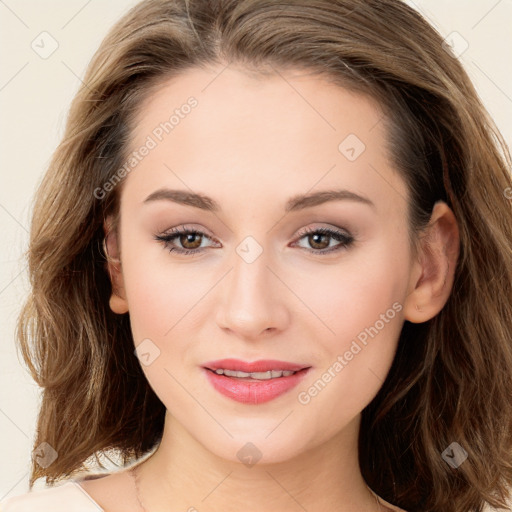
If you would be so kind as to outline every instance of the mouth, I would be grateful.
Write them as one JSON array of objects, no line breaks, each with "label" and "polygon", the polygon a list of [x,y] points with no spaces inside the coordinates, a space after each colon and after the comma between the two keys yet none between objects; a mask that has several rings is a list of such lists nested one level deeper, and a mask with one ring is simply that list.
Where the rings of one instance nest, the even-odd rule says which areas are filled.
[{"label": "mouth", "polygon": [[230,359],[208,362],[203,365],[208,382],[221,394],[233,400],[246,404],[258,404],[266,402],[278,397],[295,387],[309,371],[311,366],[275,360],[263,360],[252,362]]},{"label": "mouth", "polygon": [[207,370],[211,371],[218,375],[223,375],[229,377],[246,380],[253,381],[268,380],[291,376],[298,372],[295,371],[281,370],[269,370],[265,372],[251,372],[235,371],[224,369],[218,369],[214,371],[208,368]]},{"label": "mouth", "polygon": [[242,379],[266,380],[278,378],[287,377],[306,369],[312,366],[302,364],[276,360],[260,360],[252,362],[247,362],[236,359],[222,359],[205,363],[202,367],[217,374]]}]

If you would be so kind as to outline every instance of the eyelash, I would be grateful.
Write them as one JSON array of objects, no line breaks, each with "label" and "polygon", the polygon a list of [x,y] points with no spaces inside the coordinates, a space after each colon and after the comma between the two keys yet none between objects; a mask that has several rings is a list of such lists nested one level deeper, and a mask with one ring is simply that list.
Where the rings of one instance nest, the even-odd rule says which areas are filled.
[{"label": "eyelash", "polygon": [[[297,239],[298,241],[307,236],[313,234],[327,235],[340,243],[339,245],[327,250],[318,250],[303,248],[307,251],[314,254],[324,255],[347,249],[353,244],[354,238],[350,235],[344,234],[343,232],[323,227],[321,228],[306,228]],[[198,235],[211,239],[205,232],[193,229],[188,229],[184,226],[171,229],[169,233],[162,235],[156,235],[155,239],[163,243],[166,248],[171,252],[175,251],[179,254],[184,255],[190,255],[200,252],[205,248],[187,249],[181,249],[175,246],[169,247],[174,239],[180,236],[191,234]]]}]

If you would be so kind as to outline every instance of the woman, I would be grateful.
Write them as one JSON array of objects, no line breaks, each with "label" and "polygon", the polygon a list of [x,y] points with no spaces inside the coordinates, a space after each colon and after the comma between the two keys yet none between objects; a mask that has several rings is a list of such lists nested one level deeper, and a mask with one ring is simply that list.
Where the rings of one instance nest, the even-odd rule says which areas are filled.
[{"label": "woman", "polygon": [[[460,63],[443,47],[441,38],[414,10],[395,0],[275,0],[151,0],[141,2],[116,24],[95,55],[71,109],[66,132],[36,198],[29,253],[32,293],[19,319],[19,345],[43,394],[30,484],[42,476],[51,484],[73,476],[66,484],[11,499],[1,510],[57,510],[58,503],[90,511],[243,510],[408,511],[479,512],[485,504],[505,507],[511,477],[512,341],[508,326],[512,320],[512,228],[510,156]],[[120,471],[91,474],[88,464],[99,455],[121,455]]]}]

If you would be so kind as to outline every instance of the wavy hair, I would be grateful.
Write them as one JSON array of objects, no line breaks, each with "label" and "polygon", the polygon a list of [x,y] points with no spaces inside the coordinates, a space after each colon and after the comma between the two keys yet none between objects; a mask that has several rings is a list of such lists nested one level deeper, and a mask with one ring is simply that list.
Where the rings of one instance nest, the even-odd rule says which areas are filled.
[{"label": "wavy hair", "polygon": [[[115,315],[109,308],[111,285],[102,248],[104,218],[118,212],[121,185],[102,188],[124,164],[138,107],[160,84],[192,67],[236,63],[257,70],[306,69],[378,101],[385,114],[390,155],[410,191],[409,222],[412,238],[417,241],[437,200],[445,201],[455,213],[460,233],[460,252],[452,292],[443,310],[431,320],[422,324],[404,323],[393,365],[379,393],[363,412],[358,450],[362,473],[369,486],[385,500],[411,512],[456,512],[481,511],[486,503],[503,508],[512,482],[512,205],[511,159],[508,147],[483,106],[466,72],[435,30],[418,12],[397,0],[143,0],[116,22],[97,50],[71,106],[63,139],[54,154],[35,198],[28,253],[31,292],[19,316],[17,338],[24,360],[42,393],[34,448],[47,441],[58,453],[57,459],[45,468],[33,460],[29,487],[41,476],[50,484],[83,470],[91,457],[101,466],[98,455],[118,454],[125,465],[157,447],[162,437],[165,408],[147,382],[135,353],[128,315]],[[454,441],[465,449],[469,458],[455,470],[440,455]]]}]

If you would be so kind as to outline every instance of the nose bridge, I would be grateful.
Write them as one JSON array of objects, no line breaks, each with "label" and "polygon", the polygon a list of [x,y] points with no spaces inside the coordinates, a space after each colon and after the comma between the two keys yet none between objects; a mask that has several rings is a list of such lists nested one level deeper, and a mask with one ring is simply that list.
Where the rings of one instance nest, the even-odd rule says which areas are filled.
[{"label": "nose bridge", "polygon": [[265,249],[254,237],[248,236],[237,246],[230,260],[231,270],[221,288],[222,296],[219,301],[218,316],[219,325],[229,328],[234,331],[242,331],[245,336],[256,335],[269,328],[282,328],[286,317],[281,291],[278,289],[280,284],[268,267],[272,267],[271,251]]},{"label": "nose bridge", "polygon": [[253,307],[267,303],[266,298],[270,299],[268,292],[272,289],[271,277],[273,277],[267,266],[272,265],[270,258],[270,251],[265,249],[253,236],[247,236],[235,249],[235,253],[232,259],[233,268],[229,281],[230,297],[236,300],[238,304],[242,305],[247,301],[251,302]]}]

